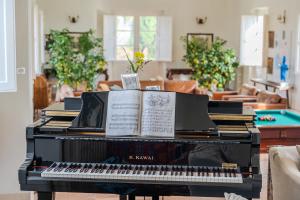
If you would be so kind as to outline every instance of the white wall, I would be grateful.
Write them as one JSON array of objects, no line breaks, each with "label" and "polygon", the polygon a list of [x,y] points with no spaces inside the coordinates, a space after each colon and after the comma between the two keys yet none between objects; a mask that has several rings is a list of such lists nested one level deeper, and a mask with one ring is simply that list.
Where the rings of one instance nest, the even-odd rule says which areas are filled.
[{"label": "white wall", "polygon": [[[269,8],[269,13],[268,17],[269,25],[269,30],[275,31],[275,35],[277,34],[281,34],[284,29],[288,38],[290,37],[288,52],[287,56],[289,64],[289,75],[288,80],[293,83],[294,83],[295,87],[292,91],[291,104],[292,108],[300,110],[300,101],[298,100],[300,97],[300,91],[299,87],[300,85],[299,74],[295,74],[294,70],[295,68],[296,37],[297,33],[297,20],[300,13],[300,0],[252,0],[233,0],[238,8],[237,16],[248,14],[253,14],[252,11],[253,9],[261,7],[265,7]],[[256,74],[264,74],[263,76],[269,80],[276,81],[280,81],[280,71],[279,67],[274,67],[273,75],[267,75],[264,73],[265,69],[260,70],[255,68]],[[277,19],[278,15],[283,14],[284,9],[287,11],[287,20],[286,24],[279,23]],[[277,52],[273,49],[269,49],[267,56],[274,57]],[[239,25],[240,23],[240,16],[235,22],[236,25],[235,30],[237,33],[240,29]],[[237,38],[239,41],[239,34]]]},{"label": "white wall", "polygon": [[[236,46],[234,35],[231,34],[231,22],[227,19],[231,14],[232,5],[230,0],[190,0],[186,1],[178,0],[152,0],[150,1],[140,0],[56,0],[38,0],[39,6],[44,12],[45,16],[45,32],[47,33],[52,29],[60,29],[67,28],[72,31],[86,31],[91,28],[96,30],[101,29],[101,23],[97,22],[97,13],[125,14],[146,15],[160,15],[163,10],[164,15],[173,16],[173,63],[161,63],[153,62],[146,66],[144,71],[141,75],[143,80],[158,76],[165,77],[165,68],[171,65],[174,66],[184,67],[186,65],[181,62],[184,52],[183,44],[179,38],[189,32],[204,33],[212,33],[229,41],[229,46]],[[120,79],[120,74],[126,71],[127,67],[127,63],[121,62],[116,62],[110,64],[110,69],[111,79]],[[208,16],[208,20],[207,24],[201,26],[196,24],[196,17]],[[78,24],[71,24],[68,19],[69,15],[80,16]]]},{"label": "white wall", "polygon": [[2,194],[16,193],[19,191],[19,187],[17,174],[18,168],[25,159],[26,146],[25,137],[25,127],[31,122],[33,117],[32,99],[31,70],[29,66],[29,56],[28,27],[28,0],[16,0],[16,39],[17,49],[16,53],[17,61],[17,66],[26,68],[26,75],[17,75],[17,92],[9,93],[0,93],[0,164],[0,199]]}]

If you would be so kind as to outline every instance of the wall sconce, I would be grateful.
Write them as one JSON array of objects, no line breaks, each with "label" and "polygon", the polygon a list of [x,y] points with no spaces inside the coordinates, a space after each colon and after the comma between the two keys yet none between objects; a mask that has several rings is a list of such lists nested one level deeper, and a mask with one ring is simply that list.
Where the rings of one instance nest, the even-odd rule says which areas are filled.
[{"label": "wall sconce", "polygon": [[197,24],[202,25],[206,24],[207,20],[207,17],[197,17],[196,20]]},{"label": "wall sconce", "polygon": [[279,22],[280,23],[285,24],[286,22],[286,10],[284,10],[282,15],[279,15],[277,18],[277,19]]},{"label": "wall sconce", "polygon": [[78,22],[79,18],[79,16],[69,16],[69,19],[70,23],[74,23],[74,24]]}]

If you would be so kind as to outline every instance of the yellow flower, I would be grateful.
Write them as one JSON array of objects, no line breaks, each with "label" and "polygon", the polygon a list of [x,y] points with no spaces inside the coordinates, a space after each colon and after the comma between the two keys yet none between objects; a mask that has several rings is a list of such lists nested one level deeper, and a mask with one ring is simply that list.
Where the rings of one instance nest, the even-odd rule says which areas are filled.
[{"label": "yellow flower", "polygon": [[137,60],[144,60],[144,56],[145,57],[143,52],[140,52],[138,51],[134,53],[134,58]]}]

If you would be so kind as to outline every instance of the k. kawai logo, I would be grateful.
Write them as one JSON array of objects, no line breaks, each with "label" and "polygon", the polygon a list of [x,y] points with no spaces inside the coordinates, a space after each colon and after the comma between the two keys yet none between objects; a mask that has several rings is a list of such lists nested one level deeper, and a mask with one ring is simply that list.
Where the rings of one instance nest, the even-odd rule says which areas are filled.
[{"label": "k. kawai logo", "polygon": [[135,156],[130,155],[129,158],[129,160],[142,160],[140,161],[144,160],[149,161],[153,161],[154,160],[154,156],[144,155],[133,155]]}]

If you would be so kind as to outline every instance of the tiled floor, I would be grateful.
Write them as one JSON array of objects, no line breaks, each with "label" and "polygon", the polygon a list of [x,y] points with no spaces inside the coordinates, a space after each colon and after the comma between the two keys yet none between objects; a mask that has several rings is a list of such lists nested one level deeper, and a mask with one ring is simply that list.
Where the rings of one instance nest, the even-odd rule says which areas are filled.
[{"label": "tiled floor", "polygon": [[[85,194],[65,193],[57,193],[56,196],[56,200],[118,200],[118,196],[114,195],[106,194],[108,195],[98,194]],[[261,168],[263,179],[263,186],[261,194],[261,200],[267,200],[267,180],[268,162],[268,158],[267,154],[263,154],[262,156],[261,154]],[[225,198],[213,198],[193,197],[165,197],[162,199],[167,200],[220,200]],[[142,196],[141,198],[136,198],[140,200],[144,199]],[[147,198],[145,199],[149,199],[151,198]]]}]

